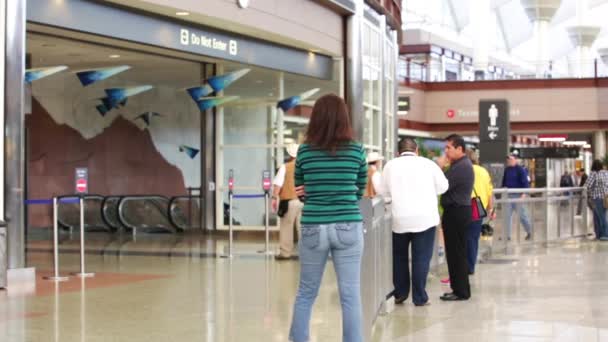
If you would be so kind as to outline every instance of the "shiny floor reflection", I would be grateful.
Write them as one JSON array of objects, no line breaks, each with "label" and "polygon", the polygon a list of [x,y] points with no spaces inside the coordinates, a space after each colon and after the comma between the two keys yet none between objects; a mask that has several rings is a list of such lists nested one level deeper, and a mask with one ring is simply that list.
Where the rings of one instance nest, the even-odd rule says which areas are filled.
[{"label": "shiny floor reflection", "polygon": [[[261,257],[256,252],[230,260],[207,257],[159,257],[149,256],[87,255],[88,270],[98,273],[95,278],[82,280],[74,278],[65,283],[55,284],[39,279],[35,290],[0,292],[0,341],[7,341],[259,341],[286,341],[298,276],[298,263],[293,261],[279,262]],[[511,262],[481,264],[472,278],[473,298],[469,302],[441,303],[437,297],[448,289],[439,284],[439,274],[428,279],[432,306],[417,308],[409,302],[377,321],[372,341],[608,341],[608,247],[608,243],[571,240],[542,246],[527,245],[511,248],[503,258]],[[312,321],[312,342],[341,341],[339,303],[333,270],[329,268],[326,273]],[[37,267],[40,278],[51,270],[51,255],[47,253],[29,253],[29,263]],[[62,271],[70,272],[78,269],[78,254],[61,254]]]}]

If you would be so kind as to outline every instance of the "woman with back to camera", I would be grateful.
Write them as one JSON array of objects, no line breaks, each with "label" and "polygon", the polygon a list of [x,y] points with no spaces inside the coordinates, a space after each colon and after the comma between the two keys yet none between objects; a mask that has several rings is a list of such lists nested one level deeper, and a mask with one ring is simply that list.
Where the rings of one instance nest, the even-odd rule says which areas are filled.
[{"label": "woman with back to camera", "polygon": [[342,312],[343,342],[362,342],[362,315],[360,285],[360,274],[363,245],[362,217],[358,203],[363,195],[367,182],[367,165],[365,153],[362,145],[353,141],[353,135],[347,108],[342,98],[332,94],[323,96],[315,102],[307,132],[305,143],[301,145],[296,159],[295,182],[298,187],[304,186],[305,200],[301,221],[300,264],[300,280],[290,332],[290,342],[310,342],[309,326],[313,304],[317,296],[328,257],[331,254],[337,276]]},{"label": "woman with back to camera", "polygon": [[591,207],[593,214],[594,229],[597,240],[608,241],[608,225],[606,219],[606,209],[604,205],[604,199],[608,194],[608,171],[603,170],[603,163],[599,160],[595,160],[592,164],[591,174],[589,176],[585,184],[587,190],[589,207]]}]

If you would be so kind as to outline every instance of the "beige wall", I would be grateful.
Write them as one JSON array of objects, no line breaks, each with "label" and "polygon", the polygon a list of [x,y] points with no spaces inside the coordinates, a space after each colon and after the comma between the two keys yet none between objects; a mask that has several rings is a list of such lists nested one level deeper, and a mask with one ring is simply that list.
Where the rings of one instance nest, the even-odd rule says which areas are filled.
[{"label": "beige wall", "polygon": [[[416,96],[410,103],[415,107],[411,112],[413,116],[408,115],[405,119],[430,123],[469,123],[478,121],[478,103],[480,99],[506,99],[510,102],[511,110],[511,121],[515,122],[562,121],[592,121],[608,119],[608,88],[550,88],[548,89],[489,90],[445,91],[415,91]],[[449,119],[446,112],[450,109],[456,111],[456,117]]]},{"label": "beige wall", "polygon": [[337,57],[342,56],[343,48],[343,28],[341,15],[310,0],[253,0],[247,9],[238,8],[237,0],[112,0],[106,1],[174,17],[177,10],[189,11],[192,15],[179,19],[198,23],[299,48],[314,50]]}]

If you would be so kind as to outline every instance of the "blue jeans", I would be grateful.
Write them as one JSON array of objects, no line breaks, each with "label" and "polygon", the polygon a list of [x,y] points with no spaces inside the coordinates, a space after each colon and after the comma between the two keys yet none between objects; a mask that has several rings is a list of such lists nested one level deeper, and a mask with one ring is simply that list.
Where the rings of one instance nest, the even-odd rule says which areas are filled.
[{"label": "blue jeans", "polygon": [[309,342],[309,329],[312,307],[317,296],[328,257],[331,251],[332,258],[337,277],[342,310],[343,332],[343,342],[363,342],[362,323],[362,309],[360,288],[361,270],[361,263],[364,245],[362,223],[358,222],[316,225],[302,225],[301,230],[301,237],[299,253],[300,259],[300,280],[289,337],[292,342]]},{"label": "blue jeans", "polygon": [[606,218],[606,209],[604,206],[603,199],[593,199],[592,201],[593,205],[592,210],[593,212],[594,228],[597,239],[604,237],[608,237],[608,224]]},{"label": "blue jeans", "polygon": [[[512,214],[515,209],[518,213],[520,221],[526,233],[531,234],[531,224],[527,209],[522,203],[510,203],[506,205],[507,227],[507,238],[511,238],[512,225],[511,220]],[[509,198],[513,199],[521,197],[521,194],[508,194]]]},{"label": "blue jeans", "polygon": [[411,242],[412,247],[412,274],[411,281],[413,304],[425,304],[428,300],[428,296],[425,288],[434,247],[436,228],[432,227],[422,232],[414,233],[393,233],[393,281],[395,289],[395,297],[398,298],[408,297],[410,291],[409,248]]},{"label": "blue jeans", "polygon": [[474,221],[469,225],[467,235],[467,259],[469,267],[469,273],[474,273],[478,254],[479,245],[479,241],[481,234],[483,220],[477,220],[479,221]]}]

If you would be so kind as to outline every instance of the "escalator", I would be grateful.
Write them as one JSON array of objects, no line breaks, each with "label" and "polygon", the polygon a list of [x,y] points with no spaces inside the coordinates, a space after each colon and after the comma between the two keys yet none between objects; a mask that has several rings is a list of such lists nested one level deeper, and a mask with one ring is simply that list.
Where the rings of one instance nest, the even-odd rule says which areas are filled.
[{"label": "escalator", "polygon": [[[107,225],[102,216],[102,204],[104,200],[104,196],[94,195],[86,195],[84,198],[84,202],[85,230],[93,232],[113,232],[113,228]],[[75,200],[79,197],[76,195],[66,195],[58,198],[58,221],[61,227],[70,230],[71,232],[80,230],[80,207],[79,202],[73,203],[75,201],[60,201],[63,199],[73,199]]]},{"label": "escalator", "polygon": [[122,196],[118,202],[118,219],[121,225],[127,229],[134,232],[157,233],[176,233],[185,231],[183,227],[174,225],[170,216],[169,212],[170,199],[164,196],[152,196],[145,195],[141,196]]}]

